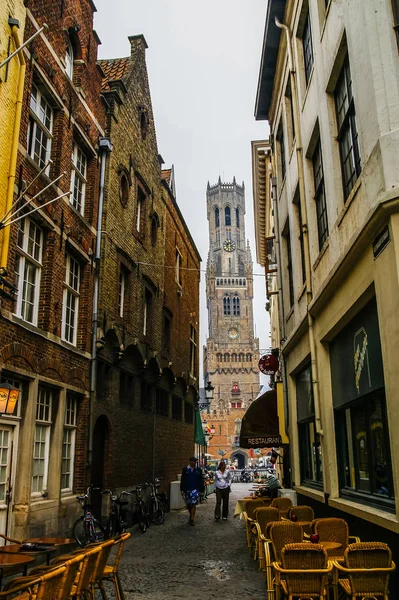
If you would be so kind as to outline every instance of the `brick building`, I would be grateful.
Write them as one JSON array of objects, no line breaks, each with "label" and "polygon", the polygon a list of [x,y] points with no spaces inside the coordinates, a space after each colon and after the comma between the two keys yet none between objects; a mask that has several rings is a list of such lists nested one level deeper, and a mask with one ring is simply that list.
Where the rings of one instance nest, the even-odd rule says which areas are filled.
[{"label": "brick building", "polygon": [[9,242],[3,267],[7,267],[18,291],[16,301],[2,300],[0,326],[0,376],[19,388],[20,396],[14,416],[0,418],[0,434],[3,456],[7,455],[1,487],[12,486],[10,510],[2,511],[0,529],[18,537],[66,531],[74,521],[78,509],[74,494],[75,490],[81,490],[85,482],[90,350],[90,337],[93,285],[92,249],[95,245],[100,163],[98,140],[104,133],[104,112],[100,98],[101,74],[96,64],[98,39],[92,28],[94,6],[90,0],[60,4],[45,0],[30,0],[26,5],[25,40],[46,22],[49,28],[24,49],[26,72],[17,162],[17,182],[13,201],[20,195],[23,219],[9,227]]},{"label": "brick building", "polygon": [[193,419],[198,386],[198,357],[196,351],[199,305],[199,270],[200,258],[175,200],[173,170],[161,171],[162,159],[158,153],[145,56],[147,45],[143,35],[129,36],[131,51],[129,57],[98,61],[104,75],[102,91],[107,107],[106,133],[112,141],[113,147],[105,182],[97,340],[93,449],[92,480],[101,485],[114,488],[124,487],[159,476],[164,477],[164,484],[174,479],[193,448]]},{"label": "brick building", "polygon": [[205,383],[211,380],[214,388],[214,395],[208,413],[203,412],[201,416],[215,426],[215,434],[208,445],[208,451],[212,458],[224,456],[230,460],[237,458],[240,468],[248,463],[248,452],[239,448],[239,437],[242,419],[248,407],[257,396],[260,388],[258,364],[259,356],[259,341],[254,335],[253,302],[253,266],[250,248],[245,236],[245,194],[244,185],[239,186],[234,178],[232,183],[222,183],[219,177],[218,184],[207,187],[207,210],[209,225],[210,248],[209,252],[206,278],[209,328],[207,344],[204,350],[204,373]]}]

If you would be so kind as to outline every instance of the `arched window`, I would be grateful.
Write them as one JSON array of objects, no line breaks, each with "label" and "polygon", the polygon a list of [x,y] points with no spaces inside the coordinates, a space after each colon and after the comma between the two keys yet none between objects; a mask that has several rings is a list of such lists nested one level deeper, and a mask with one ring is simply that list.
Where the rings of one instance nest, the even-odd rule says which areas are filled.
[{"label": "arched window", "polygon": [[223,354],[219,353],[217,355],[217,360],[218,362],[222,362],[222,355]]},{"label": "arched window", "polygon": [[225,209],[225,226],[231,226],[231,212],[230,207],[226,206]]},{"label": "arched window", "polygon": [[244,355],[245,354],[241,353],[239,355],[239,362],[243,362],[244,360]]},{"label": "arched window", "polygon": [[231,305],[230,298],[227,294],[225,297],[224,295],[223,302],[224,316],[230,316],[231,314]]},{"label": "arched window", "polygon": [[234,296],[232,300],[232,304],[233,316],[240,316],[240,299],[238,296]]},{"label": "arched window", "polygon": [[236,227],[239,228],[240,226],[240,215],[239,208],[236,208]]},{"label": "arched window", "polygon": [[66,50],[65,61],[65,69],[66,73],[72,81],[73,75],[74,53],[73,47],[70,39],[68,38]]},{"label": "arched window", "polygon": [[225,353],[224,356],[224,362],[229,362],[229,354]]},{"label": "arched window", "polygon": [[217,207],[215,207],[214,212],[215,223],[215,227],[218,228],[220,225],[220,221],[219,208]]},{"label": "arched window", "polygon": [[251,354],[247,354],[246,357],[246,361],[248,362],[252,362],[252,356]]},{"label": "arched window", "polygon": [[238,354],[234,353],[232,355],[232,362],[237,362],[237,355]]}]

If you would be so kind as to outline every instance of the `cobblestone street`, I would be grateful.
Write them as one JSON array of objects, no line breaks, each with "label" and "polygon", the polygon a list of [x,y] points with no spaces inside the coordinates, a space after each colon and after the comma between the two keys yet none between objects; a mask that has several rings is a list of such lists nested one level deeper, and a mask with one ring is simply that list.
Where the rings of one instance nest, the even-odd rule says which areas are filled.
[{"label": "cobblestone street", "polygon": [[246,484],[233,484],[229,505],[230,515],[227,521],[215,521],[213,516],[216,498],[213,493],[206,502],[198,506],[195,527],[188,526],[188,511],[167,513],[165,524],[160,526],[153,525],[142,535],[137,526],[132,529],[132,536],[125,547],[120,568],[121,579],[126,599],[141,598],[156,600],[165,600],[165,598],[190,598],[194,600],[223,597],[228,598],[238,595],[241,600],[264,597],[265,586],[263,573],[257,571],[256,564],[248,553],[245,542],[245,526],[243,520],[232,518],[236,499],[244,496],[250,486]]}]

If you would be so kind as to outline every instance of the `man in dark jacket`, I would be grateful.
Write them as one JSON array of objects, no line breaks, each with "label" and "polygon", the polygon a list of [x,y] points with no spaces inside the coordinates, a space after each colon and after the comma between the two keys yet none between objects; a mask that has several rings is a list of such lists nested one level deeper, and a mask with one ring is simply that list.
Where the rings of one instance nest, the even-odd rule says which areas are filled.
[{"label": "man in dark jacket", "polygon": [[189,465],[183,468],[180,484],[181,493],[184,499],[190,516],[189,519],[189,524],[194,526],[194,520],[196,509],[196,505],[198,504],[199,494],[203,492],[205,488],[201,469],[196,466],[198,460],[194,457],[189,458]]}]

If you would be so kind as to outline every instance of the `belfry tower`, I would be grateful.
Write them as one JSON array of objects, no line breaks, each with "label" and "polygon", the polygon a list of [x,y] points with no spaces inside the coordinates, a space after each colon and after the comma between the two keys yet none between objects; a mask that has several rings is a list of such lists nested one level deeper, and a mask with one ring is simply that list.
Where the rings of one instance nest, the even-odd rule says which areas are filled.
[{"label": "belfry tower", "polygon": [[242,417],[250,404],[256,397],[259,391],[259,340],[254,337],[253,294],[253,264],[249,244],[245,236],[245,193],[244,184],[238,185],[234,177],[232,183],[222,183],[220,177],[216,185],[207,184],[207,216],[209,224],[209,250],[206,277],[206,286],[208,317],[208,333],[207,344],[204,350],[204,383],[211,381],[214,390],[209,413],[203,416],[209,424],[214,425],[215,433],[209,444],[209,454],[216,457],[238,458],[239,463],[247,462],[246,452],[238,449],[238,439]]}]

